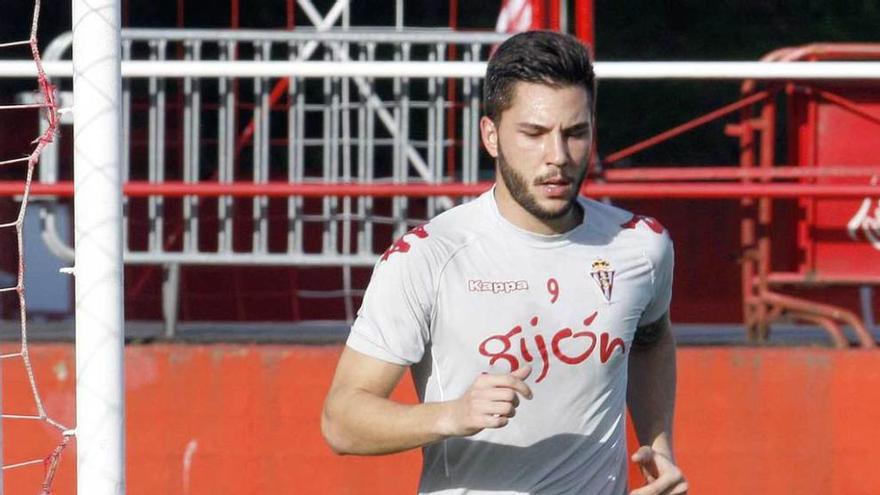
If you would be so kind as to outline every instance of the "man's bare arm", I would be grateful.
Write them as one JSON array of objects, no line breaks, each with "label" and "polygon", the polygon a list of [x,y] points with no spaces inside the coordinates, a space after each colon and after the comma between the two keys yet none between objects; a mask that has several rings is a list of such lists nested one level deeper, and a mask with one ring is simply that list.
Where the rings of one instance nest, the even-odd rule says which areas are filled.
[{"label": "man's bare arm", "polygon": [[641,447],[632,459],[639,464],[648,482],[646,486],[633,492],[632,495],[675,494],[687,494],[688,485],[674,459],[672,426],[674,411],[676,387],[676,347],[667,313],[656,322],[638,329],[634,338],[629,359],[629,380],[627,392],[627,400],[636,433]]},{"label": "man's bare arm", "polygon": [[531,391],[523,381],[531,370],[527,367],[507,375],[481,375],[462,397],[451,401],[408,405],[387,399],[408,368],[371,357],[346,347],[343,352],[325,402],[322,417],[322,433],[333,450],[340,454],[377,455],[399,452],[422,446],[453,436],[468,436],[487,428],[503,428],[514,414],[520,395],[531,398]]},{"label": "man's bare arm", "polygon": [[675,341],[670,329],[670,323],[667,313],[655,323],[638,328],[632,344],[629,362],[629,380],[627,394],[627,401],[640,444],[654,447],[656,451],[672,456],[672,422],[674,410],[676,383],[676,364]]}]

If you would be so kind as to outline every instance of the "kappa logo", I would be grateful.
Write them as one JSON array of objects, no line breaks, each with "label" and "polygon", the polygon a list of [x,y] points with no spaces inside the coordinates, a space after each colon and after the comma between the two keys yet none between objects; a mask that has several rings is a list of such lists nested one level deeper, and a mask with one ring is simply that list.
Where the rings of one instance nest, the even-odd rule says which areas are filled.
[{"label": "kappa logo", "polygon": [[468,290],[472,292],[491,292],[495,294],[502,293],[510,293],[516,291],[528,290],[529,286],[527,280],[507,281],[495,281],[473,280],[468,280]]}]

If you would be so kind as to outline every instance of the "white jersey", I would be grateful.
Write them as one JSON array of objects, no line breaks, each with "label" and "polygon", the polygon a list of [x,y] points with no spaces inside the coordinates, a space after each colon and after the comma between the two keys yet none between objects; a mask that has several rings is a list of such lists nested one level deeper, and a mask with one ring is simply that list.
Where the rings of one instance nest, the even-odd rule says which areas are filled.
[{"label": "white jersey", "polygon": [[533,391],[534,400],[523,400],[507,427],[486,430],[470,437],[449,439],[425,447],[420,492],[434,494],[569,494],[620,495],[627,492],[625,413],[628,356],[636,327],[657,321],[669,308],[674,253],[669,236],[657,221],[582,197],[578,200],[584,211],[584,222],[566,234],[548,236],[531,233],[515,227],[500,215],[491,190],[478,199],[448,211],[408,233],[388,249],[377,264],[347,344],[352,349],[391,363],[411,365],[418,394],[423,403],[458,399],[481,373],[505,373],[529,363],[534,369],[526,381]]}]

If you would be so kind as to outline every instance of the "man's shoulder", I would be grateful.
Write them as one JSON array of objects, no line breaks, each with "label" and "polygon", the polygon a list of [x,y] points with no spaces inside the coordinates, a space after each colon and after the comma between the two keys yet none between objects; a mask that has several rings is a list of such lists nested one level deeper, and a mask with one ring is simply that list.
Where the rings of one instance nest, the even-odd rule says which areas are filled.
[{"label": "man's shoulder", "polygon": [[594,224],[601,228],[613,231],[619,231],[620,225],[632,217],[632,213],[624,209],[609,203],[598,201],[590,198],[580,197],[579,202],[583,208],[585,213],[585,220]]},{"label": "man's shoulder", "polygon": [[593,223],[595,229],[617,242],[630,245],[637,245],[649,251],[663,251],[671,247],[671,241],[668,229],[657,219],[650,216],[632,212],[616,206],[587,198],[582,198],[581,203],[585,210],[586,221]]},{"label": "man's shoulder", "polygon": [[474,236],[484,229],[486,217],[485,212],[485,198],[482,196],[473,200],[456,206],[439,214],[430,220],[429,224],[439,240],[454,243],[459,243]]},{"label": "man's shoulder", "polygon": [[400,259],[401,263],[406,263],[408,257],[435,264],[442,264],[458,250],[480,236],[485,224],[485,216],[479,199],[453,207],[423,224],[417,226],[398,238],[382,255],[380,263],[394,259]]}]

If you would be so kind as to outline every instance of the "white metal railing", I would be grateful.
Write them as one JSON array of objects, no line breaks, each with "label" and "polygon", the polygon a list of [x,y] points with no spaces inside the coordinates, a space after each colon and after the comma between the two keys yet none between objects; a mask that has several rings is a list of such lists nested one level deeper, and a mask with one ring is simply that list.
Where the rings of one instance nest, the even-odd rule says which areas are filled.
[{"label": "white metal railing", "polygon": [[[186,182],[257,183],[280,180],[298,183],[438,183],[449,181],[475,182],[480,178],[478,135],[480,76],[453,82],[446,77],[407,77],[398,70],[408,63],[438,64],[454,55],[461,65],[483,62],[492,48],[508,35],[493,33],[457,33],[444,29],[405,31],[354,28],[344,31],[301,30],[291,31],[172,30],[127,29],[122,32],[122,64],[145,64],[150,67],[186,64],[243,64],[282,63],[322,68],[371,64],[398,69],[383,77],[322,75],[286,77],[220,75],[208,77],[186,72],[169,78],[155,74],[123,80],[123,179],[162,183],[171,179]],[[411,226],[453,205],[451,198],[293,198],[270,201],[267,197],[202,199],[190,196],[182,198],[124,198],[124,256],[127,263],[161,264],[167,271],[163,292],[167,321],[175,317],[180,264],[334,265],[343,267],[341,290],[328,291],[326,297],[344,297],[348,317],[353,318],[352,298],[361,292],[351,287],[351,267],[372,265],[383,249]],[[44,239],[57,255],[69,260],[74,252],[55,230],[57,206],[50,200],[44,203]],[[57,182],[65,172],[57,143],[40,162],[40,181]],[[43,53],[53,69],[70,55],[70,35],[61,35]],[[62,106],[69,105],[68,79],[55,77]],[[325,297],[314,291],[301,291],[300,297]],[[62,125],[70,124],[70,114],[62,115]]]},{"label": "white metal railing", "polygon": [[[447,78],[429,77],[413,81],[399,73],[403,64],[439,64],[453,46],[467,67],[486,57],[491,47],[507,37],[497,33],[455,33],[444,29],[400,32],[376,29],[354,29],[338,32],[303,29],[292,31],[169,30],[123,29],[123,63],[155,67],[205,64],[226,67],[227,74],[203,77],[185,70],[179,76],[165,77],[160,73],[124,83],[125,178],[163,182],[172,174],[188,183],[203,180],[266,182],[270,175],[297,182],[439,182],[450,179],[442,165],[446,152],[452,149],[459,164],[455,179],[473,183],[478,177],[477,122],[480,96],[478,78],[464,79],[456,90],[455,103],[447,100]],[[183,199],[182,248],[168,248],[164,243],[166,199],[155,197],[147,199],[146,217],[139,218],[133,201],[127,200],[127,223],[140,222],[149,229],[146,246],[127,238],[125,260],[131,263],[221,263],[321,265],[333,264],[372,265],[378,252],[373,237],[375,223],[393,226],[379,246],[386,244],[412,224],[406,199],[393,199],[389,214],[378,215],[370,198],[323,200],[320,214],[306,213],[303,198],[289,199],[288,249],[274,252],[268,248],[269,226],[267,198],[253,199],[253,248],[244,253],[233,248],[233,198],[219,199],[217,246],[208,250],[198,249],[199,221],[193,214],[201,202],[195,198]],[[317,72],[292,78],[228,75],[229,66],[284,63],[324,69],[372,64],[383,67],[387,74],[378,80],[368,76],[338,77]],[[322,249],[314,253],[304,248],[303,231],[308,223],[321,223]],[[48,59],[64,57],[69,46],[69,36],[58,37],[46,51]],[[287,107],[277,112],[270,100],[270,91],[289,79],[283,95]],[[448,198],[429,199],[422,219],[452,205]],[[41,181],[56,180],[58,167],[48,155],[41,169]],[[146,127],[146,142],[135,135],[139,126]],[[362,223],[357,234],[349,235],[353,221]],[[177,137],[168,136],[170,125],[182,130]],[[447,119],[451,116],[456,122],[450,136]],[[56,252],[67,257],[72,251],[62,248]],[[250,169],[246,177],[239,173],[242,168]],[[273,56],[288,60],[268,62]]]}]

